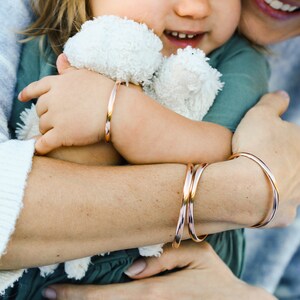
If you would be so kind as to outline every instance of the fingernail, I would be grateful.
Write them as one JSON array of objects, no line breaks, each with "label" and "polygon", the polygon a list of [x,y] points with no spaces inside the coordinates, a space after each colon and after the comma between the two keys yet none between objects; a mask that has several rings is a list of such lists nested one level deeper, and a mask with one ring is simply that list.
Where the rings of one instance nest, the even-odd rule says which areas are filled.
[{"label": "fingernail", "polygon": [[276,91],[276,95],[277,94],[287,99],[291,98],[290,97],[289,95],[286,91],[282,90],[278,90],[280,91]]},{"label": "fingernail", "polygon": [[57,299],[57,295],[55,290],[51,288],[47,288],[43,290],[42,293],[43,297],[49,299],[53,300]]},{"label": "fingernail", "polygon": [[18,95],[18,100],[22,100],[21,99],[22,90]]},{"label": "fingernail", "polygon": [[146,267],[146,263],[144,259],[137,259],[124,273],[128,276],[134,276],[140,274]]}]

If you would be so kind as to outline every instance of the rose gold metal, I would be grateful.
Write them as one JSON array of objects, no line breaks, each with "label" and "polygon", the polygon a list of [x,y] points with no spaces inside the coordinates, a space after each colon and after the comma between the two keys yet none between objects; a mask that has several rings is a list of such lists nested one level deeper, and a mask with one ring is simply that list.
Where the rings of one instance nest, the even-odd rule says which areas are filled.
[{"label": "rose gold metal", "polygon": [[270,223],[272,221],[276,214],[279,204],[279,192],[275,178],[271,171],[263,161],[254,155],[246,152],[240,152],[232,155],[228,160],[237,158],[241,156],[246,157],[252,160],[258,164],[260,166],[267,177],[268,178],[272,188],[273,196],[272,206],[265,218],[260,222],[250,227],[255,228],[259,228],[264,227]]},{"label": "rose gold metal", "polygon": [[177,249],[180,245],[182,239],[185,222],[186,217],[187,205],[189,201],[192,183],[194,166],[190,162],[187,166],[184,185],[183,189],[182,204],[179,214],[179,217],[176,229],[175,237],[173,241],[172,246]]},{"label": "rose gold metal", "polygon": [[113,88],[111,93],[110,96],[108,104],[107,114],[105,128],[105,140],[108,144],[111,140],[111,122],[113,111],[115,101],[117,92],[119,87],[121,84],[121,82],[120,81],[116,81]]},{"label": "rose gold metal", "polygon": [[187,216],[188,218],[188,224],[189,234],[193,241],[197,242],[201,242],[204,241],[207,236],[208,235],[202,235],[198,237],[195,230],[194,219],[194,200],[199,182],[204,170],[209,165],[206,163],[200,165],[196,165],[194,169],[193,180],[190,196],[190,198],[188,204]]}]

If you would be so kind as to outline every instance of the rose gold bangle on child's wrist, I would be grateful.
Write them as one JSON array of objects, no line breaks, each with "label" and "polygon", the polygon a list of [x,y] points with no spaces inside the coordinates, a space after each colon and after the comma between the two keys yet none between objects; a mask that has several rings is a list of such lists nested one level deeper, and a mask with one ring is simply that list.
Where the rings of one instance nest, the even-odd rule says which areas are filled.
[{"label": "rose gold bangle on child's wrist", "polygon": [[272,221],[276,214],[279,204],[279,193],[276,181],[274,176],[271,171],[263,161],[254,155],[246,152],[240,152],[232,155],[229,159],[234,159],[239,157],[242,156],[250,159],[259,165],[268,179],[270,183],[272,190],[273,196],[272,200],[272,204],[265,218],[260,222],[250,227],[255,228],[259,228],[264,227],[270,223]]},{"label": "rose gold bangle on child's wrist", "polygon": [[111,122],[116,96],[118,89],[121,84],[121,82],[120,81],[116,81],[113,88],[111,93],[110,96],[108,104],[107,114],[105,128],[105,140],[108,144],[111,140]]}]

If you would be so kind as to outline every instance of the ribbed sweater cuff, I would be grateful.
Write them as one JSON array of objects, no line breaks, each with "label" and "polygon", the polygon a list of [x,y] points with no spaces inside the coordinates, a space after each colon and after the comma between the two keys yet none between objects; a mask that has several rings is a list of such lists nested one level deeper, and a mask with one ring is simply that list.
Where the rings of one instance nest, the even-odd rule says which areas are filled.
[{"label": "ribbed sweater cuff", "polygon": [[23,205],[23,199],[28,173],[30,172],[32,164],[32,159],[34,152],[34,140],[23,141],[13,140],[8,141],[0,144],[0,257],[4,254],[11,235],[14,231],[15,225]]},{"label": "ribbed sweater cuff", "polygon": [[25,270],[23,268],[22,270],[10,271],[1,271],[0,274],[0,296],[4,294],[6,289],[10,287],[13,287],[14,283],[22,276]]}]

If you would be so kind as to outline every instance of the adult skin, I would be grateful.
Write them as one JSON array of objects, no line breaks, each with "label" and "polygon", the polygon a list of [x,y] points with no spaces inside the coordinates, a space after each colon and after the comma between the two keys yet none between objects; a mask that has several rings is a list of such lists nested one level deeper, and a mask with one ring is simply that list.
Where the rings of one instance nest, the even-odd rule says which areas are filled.
[{"label": "adult skin", "polygon": [[[82,287],[78,287],[69,285],[53,286],[47,293],[49,299],[96,299],[105,297],[105,299],[139,299],[141,292],[150,299],[164,299],[173,299],[174,294],[179,295],[183,293],[184,299],[194,299],[201,296],[205,299],[217,299],[220,295],[219,290],[220,286],[220,282],[227,282],[222,289],[222,299],[253,299],[255,295],[259,299],[273,299],[273,297],[259,289],[249,286],[234,278],[228,269],[215,255],[213,251],[205,246],[202,248],[198,248],[199,245],[192,243],[188,245],[196,248],[181,251],[184,246],[178,250],[170,249],[164,254],[158,262],[154,259],[147,260],[146,265],[146,269],[135,278],[141,278],[177,267],[183,267],[184,271],[176,272],[171,275],[159,277],[150,278],[116,286],[116,288],[88,286]],[[271,129],[275,127],[278,134],[283,137],[287,130],[291,133],[290,137],[296,138],[300,131],[300,128],[292,124],[281,121],[278,117],[278,114],[282,113],[287,106],[287,100],[281,96],[271,94],[264,97],[260,103],[247,114],[238,128],[234,138],[234,146],[233,150],[240,151],[245,151],[251,142],[254,141],[262,142],[266,140],[265,146],[272,144],[272,151],[286,154],[290,153],[288,147],[280,148],[286,143],[279,143],[275,146],[269,134]],[[132,274],[141,272],[142,270],[139,265],[137,270],[133,270]],[[265,152],[259,152],[267,158],[269,149]],[[208,251],[207,256],[202,257],[204,251]],[[201,286],[201,289],[195,289],[195,286]],[[260,130],[265,128],[262,135]],[[249,146],[254,150],[253,145]],[[191,291],[188,295],[186,291]],[[298,191],[300,186],[298,182]],[[299,196],[293,195],[299,199]],[[172,290],[173,294],[169,292]]]},{"label": "adult skin", "polygon": [[[30,175],[24,201],[24,206],[6,255],[1,260],[1,269],[12,269],[47,264],[95,254],[102,252],[134,247],[140,245],[171,241],[179,210],[181,189],[185,167],[181,165],[162,165],[131,167],[87,167],[38,157],[34,159],[33,170]],[[204,233],[210,233],[253,225],[262,220],[267,210],[270,197],[268,183],[260,169],[246,159],[241,159],[235,161],[213,164],[207,169],[203,177],[203,188],[197,195],[196,208],[198,229]],[[115,110],[112,131],[118,144],[117,149],[127,159],[129,148],[144,149],[144,136],[153,141],[150,145],[159,144],[157,133],[164,133],[164,137],[169,137],[165,130],[157,130],[158,123],[164,129],[166,120],[173,122],[172,128],[181,127],[176,114],[160,107],[157,103],[138,91],[122,87]],[[290,181],[281,165],[294,165],[277,159],[271,159],[259,149],[262,144],[256,144],[257,151],[248,151],[256,154],[267,162],[273,171],[278,181],[282,196],[282,202],[290,205],[282,205],[273,226],[285,224],[290,221],[296,206],[294,202],[285,199],[296,198],[297,189],[289,190],[286,183]],[[77,70],[58,77],[63,87],[58,90],[74,90],[76,79],[84,77],[86,82],[108,86],[104,92],[96,88],[88,89],[90,94],[85,94],[86,99],[108,99],[112,84],[109,80],[86,70]],[[99,114],[96,110],[96,118],[103,121],[98,128],[104,128],[107,103],[101,103]],[[295,167],[288,174],[294,180],[298,180]],[[107,231],[113,232],[115,238],[107,242]],[[122,229],[134,233],[129,237],[122,235]],[[176,149],[185,144],[177,141],[171,149]],[[116,222],[112,225],[109,218],[113,212]],[[273,149],[278,146],[271,144],[263,149]],[[152,122],[145,122],[146,116],[151,116]],[[240,182],[242,188],[238,191],[235,184]],[[21,96],[27,98],[30,88]],[[200,161],[196,150],[194,161]],[[26,250],[18,254],[21,245]],[[235,174],[224,179],[224,174]],[[80,246],[83,241],[86,246],[83,250]],[[139,103],[138,115],[134,116],[137,111],[137,103]],[[145,220],[145,211],[149,219]],[[139,126],[142,119],[144,126]],[[136,200],[142,201],[138,206]],[[180,135],[188,135],[181,131]],[[181,117],[182,122],[188,122]],[[190,140],[196,141],[196,136]],[[132,224],[126,221],[132,219]],[[288,207],[294,205],[293,210]],[[286,159],[291,159],[287,154]]]},{"label": "adult skin", "polygon": [[[31,206],[36,208],[34,208],[36,211],[37,207],[37,204],[40,204],[41,200],[38,196],[37,196],[40,191],[38,191],[38,186],[34,187],[34,184],[37,184],[42,182],[41,178],[38,178],[40,173],[39,170],[39,168],[43,168],[43,172],[47,173],[47,169],[48,167],[50,172],[51,170],[51,168],[55,167],[56,170],[59,170],[60,167],[62,172],[60,176],[61,176],[65,175],[63,171],[66,167],[69,169],[70,175],[70,179],[72,178],[72,173],[74,166],[75,165],[69,164],[62,164],[59,166],[58,167],[57,163],[50,160],[45,159],[37,158],[34,163],[34,166],[33,171],[30,178],[29,184],[27,190],[27,194],[25,201],[25,208],[22,214],[17,227],[16,233],[13,240],[11,244],[8,252],[11,253],[11,249],[15,248],[15,255],[18,251],[16,245],[14,248],[14,244],[17,245],[19,241],[19,243],[21,243],[21,245],[25,244],[26,246],[26,239],[31,233],[36,233],[37,229],[32,228],[32,227],[37,224],[28,224],[27,220],[29,220],[28,216],[29,217],[33,216],[30,214],[33,214],[29,212],[28,206],[31,205],[33,205]],[[263,177],[260,171],[256,167],[255,171],[253,170],[255,169],[250,166],[254,166],[252,164],[248,162],[246,163],[245,161],[246,160],[240,159],[235,162],[217,164],[212,166],[210,170],[208,169],[206,173],[207,179],[209,178],[209,174],[213,175],[211,174],[215,175],[219,174],[219,177],[220,178],[216,177],[213,176],[213,180],[218,178],[219,179],[221,179],[221,177],[224,179],[224,174],[226,174],[226,171],[225,173],[223,172],[226,168],[224,169],[225,166],[229,166],[229,174],[235,174],[239,169],[239,172],[244,173],[245,169],[244,167],[247,165],[246,169],[251,175],[250,177],[250,174],[246,174],[249,178],[248,178],[250,181],[249,187],[251,191],[251,187],[252,188],[254,193],[252,196],[250,192],[250,200],[249,202],[252,203],[248,209],[247,210],[247,214],[250,213],[250,214],[258,209],[261,204],[264,203],[263,208],[261,209],[266,209],[266,204],[268,200],[268,196],[270,195],[266,195],[266,191],[268,191],[268,187],[267,182],[264,182]],[[173,179],[174,181],[172,184],[168,183],[169,185],[164,186],[164,190],[165,194],[162,195],[165,196],[168,192],[170,195],[170,191],[176,192],[178,190],[178,186],[181,184],[182,184],[182,179],[183,181],[182,175],[178,175],[178,173],[184,174],[183,167],[184,166],[176,166],[173,168],[177,167],[177,169],[169,169],[169,173],[168,172],[163,175],[166,176],[166,174],[170,174],[169,175],[173,173],[173,174],[176,173],[179,178],[180,176],[180,179]],[[223,198],[226,198],[226,200],[232,198],[232,195],[237,195],[236,203],[238,206],[238,200],[242,199],[241,198],[240,198],[241,196],[245,198],[242,198],[245,199],[248,197],[249,197],[249,194],[245,195],[238,195],[238,191],[236,191],[236,183],[234,177],[231,182],[231,186],[230,187],[230,182],[226,182],[229,183],[228,191],[226,193],[226,188],[228,188],[224,186],[225,190],[224,190],[220,188],[220,192],[222,190],[217,196],[220,196],[221,192],[223,194],[224,192]],[[240,145],[240,149],[246,150],[250,152],[252,152],[263,158],[265,158],[269,157],[268,156],[266,149],[269,149],[269,150],[269,152],[269,153],[274,151],[274,150],[274,147],[277,150],[275,151],[284,151],[284,149],[281,149],[282,146],[278,148],[277,148],[269,144],[267,145],[271,148],[266,148],[262,151],[266,151],[265,153],[261,153],[261,148],[260,150],[252,151],[245,149],[248,147],[243,147],[243,145]],[[170,237],[171,233],[173,236],[173,229],[174,231],[173,224],[172,222],[172,234],[171,232],[171,225],[165,226],[169,228],[170,228],[170,231],[160,234],[165,236],[163,238],[160,238],[159,234],[157,238],[153,238],[153,235],[151,234],[152,235],[151,240],[149,238],[148,243],[153,243],[157,240],[162,240],[166,241],[171,239]],[[280,189],[282,189],[284,197],[287,197],[286,199],[289,199],[289,197],[294,197],[295,200],[299,195],[296,194],[296,188],[293,189],[295,190],[285,190],[285,185],[287,185],[288,179],[286,183],[283,182],[283,181],[279,184],[283,187]],[[281,125],[277,125],[276,129],[279,129],[278,127],[282,126],[284,128],[281,130],[279,130],[280,134],[280,135],[287,136],[287,133],[291,131],[291,127],[290,129],[289,126],[284,123],[278,122],[280,120],[274,115],[273,114],[273,118],[276,124],[278,123]],[[279,175],[285,175],[278,169],[277,171],[277,168],[275,164],[278,163],[274,158],[274,160],[266,159],[266,161],[274,172],[278,178],[280,178]],[[95,174],[94,178],[95,177],[96,177],[94,181],[91,182],[95,185],[92,185],[90,186],[92,191],[91,196],[91,198],[94,198],[95,195],[99,196],[98,192],[100,191],[95,189],[96,182],[99,186],[99,181],[98,181],[101,174],[98,173],[98,176]],[[57,197],[57,191],[55,191],[56,189],[52,186],[51,188],[49,183],[49,188],[45,187],[45,192],[47,192],[47,199],[48,199],[52,200],[51,195],[51,193],[54,200],[56,195]],[[77,178],[76,176],[73,178],[75,179],[70,181],[70,185],[69,188],[75,190],[75,186],[77,190],[78,188],[78,183],[80,187],[80,183],[82,177],[79,178],[77,174]],[[242,223],[244,223],[244,225],[251,225],[257,222],[259,218],[256,214],[255,221],[254,221],[251,216],[250,219],[247,219],[244,218],[242,222],[241,222],[241,220],[238,221]],[[262,184],[260,183],[263,183],[261,189],[265,191],[263,194],[265,194],[264,197],[255,197],[258,195],[253,195],[257,192],[256,187],[258,187]],[[55,218],[52,214],[52,216],[49,216],[48,212],[42,213],[42,215],[47,221],[47,217],[50,223],[51,221],[53,225],[54,223]],[[168,212],[167,210],[168,214],[173,215],[170,217],[172,220],[173,223],[175,218],[176,220],[178,212],[178,208],[174,208],[174,212],[176,209],[176,213],[172,214],[169,209]],[[258,179],[260,175],[262,180],[258,180],[260,182],[253,182],[251,184],[251,180],[255,173],[257,173],[258,175]],[[150,177],[143,179],[145,180],[145,184],[144,187],[148,185],[149,187],[149,184],[152,188],[154,184],[151,184],[151,177]],[[82,185],[82,194],[79,195],[83,196],[83,194],[86,198],[87,192],[85,191],[86,187],[86,183],[88,182],[84,182],[84,185]],[[289,162],[289,164],[295,164],[294,157],[289,156],[285,162]],[[153,196],[157,196],[161,192],[163,192],[162,189],[157,189],[155,193],[155,191],[152,191],[153,194],[149,193]],[[203,210],[201,211],[203,215],[207,216],[209,217],[212,212],[208,209],[207,211]],[[172,203],[174,206],[174,200],[175,198],[172,199],[172,202],[171,200],[172,194],[167,197],[168,198],[169,196],[170,202],[167,201],[166,204],[170,204],[170,206],[168,208],[172,206]],[[295,136],[293,137],[295,137],[299,135],[298,128],[293,128],[294,133],[290,134],[292,135],[294,134]],[[139,197],[140,199],[144,197],[145,195],[145,190],[143,190],[141,189],[140,193],[141,193]],[[129,245],[127,244],[123,241],[123,244],[120,244],[119,246],[120,248],[124,248]],[[265,108],[264,106],[263,111],[265,113],[267,113],[268,109],[267,106],[272,104],[265,104]],[[159,166],[161,167],[156,167],[159,169],[156,169],[156,174],[157,174],[165,167]],[[57,181],[54,185],[54,187],[58,187],[62,184],[58,182],[59,178],[57,178]],[[79,223],[77,223],[75,228],[79,227],[78,228],[79,232],[82,224]],[[210,184],[217,184],[217,186],[219,185],[221,181],[214,181]],[[165,225],[166,224],[160,224],[158,231],[160,231]],[[224,223],[229,222],[224,220],[224,216],[222,219],[222,213],[219,218],[221,218],[218,220],[223,220]],[[271,132],[264,132],[265,136],[262,136],[262,138],[265,138]],[[256,146],[259,147],[263,147],[263,144],[257,143]],[[203,232],[215,232],[212,230],[205,230],[204,228]],[[216,194],[214,195],[208,196],[207,200],[208,199],[212,198],[216,196]],[[68,232],[66,236],[67,237],[72,237],[70,232]],[[260,199],[260,201],[254,202],[251,201],[251,199],[253,196],[253,201]],[[70,197],[71,199],[72,193],[70,196],[70,192],[68,189],[68,197]],[[296,149],[297,154],[296,152],[295,154],[299,155],[299,148],[298,150]],[[178,202],[179,204],[180,199],[180,198],[181,197],[177,196]],[[236,228],[235,226],[231,227],[232,225],[232,224],[227,228]],[[295,186],[298,185],[298,181],[296,180],[295,182]],[[265,126],[267,125],[264,123],[259,123],[263,126]],[[235,166],[239,167],[235,170],[234,170],[233,166]],[[255,148],[255,145],[252,145],[250,149]],[[226,207],[226,203],[225,199],[224,200],[224,207]],[[230,220],[231,223],[235,223],[235,222],[239,223],[236,221],[234,221]],[[94,243],[97,244],[102,241],[97,240],[98,241]],[[82,223],[85,223],[83,222],[87,220],[84,217]],[[281,222],[278,222],[277,225],[282,224],[282,219]],[[45,243],[46,244],[44,250],[47,250],[45,249],[49,244]],[[256,119],[254,124],[258,124],[257,122],[258,120]],[[276,135],[278,131],[275,131],[275,128],[274,128],[274,132]],[[270,126],[267,126],[267,128],[268,130],[273,128],[274,127],[269,128],[268,127]],[[68,201],[67,201],[65,206],[68,207]],[[212,192],[210,188],[210,190],[206,192],[208,193]],[[219,209],[223,212],[227,210],[221,209]],[[218,199],[221,201],[218,203],[222,203],[222,199]],[[255,132],[256,135],[257,133],[258,132],[262,132],[260,131],[261,130]],[[203,182],[205,182],[205,176],[203,179]],[[32,195],[36,195],[36,197],[31,197],[29,196],[34,196]],[[64,196],[60,195],[60,199],[62,199],[62,197]],[[228,208],[231,213],[232,213],[231,209],[229,208]],[[53,242],[55,241],[51,240],[50,244]],[[72,244],[72,248],[74,248],[74,244]],[[97,173],[98,171],[94,170],[94,172]],[[258,186],[255,186],[255,183],[257,184],[258,183]],[[257,207],[253,207],[257,204],[258,205]],[[45,221],[45,219],[40,218],[43,220],[41,221]],[[45,183],[43,180],[43,185],[45,185]],[[244,211],[246,210],[242,209],[240,210],[246,212]],[[56,176],[55,171],[53,174]],[[100,250],[99,248],[97,252],[101,251]],[[89,255],[93,254],[94,252],[93,253],[89,253]],[[166,168],[167,168],[171,166],[166,166]],[[119,171],[114,171],[114,173],[115,173]],[[50,183],[53,183],[53,181],[50,181]],[[204,189],[202,190],[206,190],[206,188],[202,188]],[[59,208],[59,205],[57,205],[57,208]],[[70,206],[70,208],[72,212],[72,208]],[[5,257],[2,259],[5,261]],[[202,206],[203,204],[203,200],[200,201],[202,201]],[[225,229],[226,227],[226,226],[222,228]],[[262,109],[262,107],[261,107],[258,109]],[[263,119],[261,114],[261,116],[259,116]],[[205,198],[201,196],[201,199],[203,198]],[[42,224],[43,222],[42,222],[38,224]],[[67,251],[69,250],[67,246]],[[240,134],[243,135],[243,132]],[[244,164],[247,164],[243,166],[242,165]],[[156,168],[154,165],[153,168]],[[233,183],[234,181],[234,186],[233,187]],[[84,228],[81,230],[84,231]],[[6,257],[9,257],[8,254]],[[262,122],[265,120],[261,120]],[[249,126],[249,124],[245,127]],[[287,150],[287,154],[289,154]],[[238,164],[237,162],[239,162],[241,162]],[[144,175],[145,177],[145,173],[143,173]],[[223,176],[220,176],[221,173],[222,175]],[[116,198],[119,198],[116,196],[115,194]],[[79,199],[78,195],[75,199],[78,197]],[[153,202],[153,198],[151,198],[152,200]],[[155,214],[157,215],[157,211]],[[58,224],[58,226],[60,225],[62,224]],[[120,228],[124,228],[124,229],[126,228],[122,227]],[[79,190],[80,192],[80,188],[79,187]],[[39,219],[37,222],[40,221]],[[249,121],[250,123],[252,122],[250,121]],[[143,167],[142,167],[140,168],[145,168]],[[87,169],[87,168],[85,169],[86,171]],[[253,172],[255,172],[254,173],[250,173]],[[107,177],[110,178],[110,176]],[[140,191],[136,192],[139,193],[139,192]],[[250,191],[246,192],[249,193],[249,192]],[[163,199],[163,198],[164,197],[160,198]],[[154,205],[153,209],[155,207]],[[201,205],[200,208],[202,208]],[[76,214],[77,213],[73,214],[76,215]],[[152,216],[148,217],[151,218],[151,217]],[[200,216],[199,219],[201,219]],[[248,221],[245,221],[246,219]],[[73,224],[71,223],[70,223],[68,224]],[[248,224],[245,224],[246,222]],[[126,241],[127,243],[129,242],[127,241]],[[138,242],[139,241],[135,242],[138,243]],[[131,245],[134,246],[134,245],[135,244]],[[6,260],[9,261],[9,260],[10,259]],[[16,264],[15,267],[17,267]],[[271,110],[272,112],[272,107]],[[270,150],[271,149],[273,149],[273,150]],[[296,169],[298,170],[297,167]],[[124,177],[123,180],[124,182]],[[236,215],[238,214],[237,212]],[[166,215],[165,213],[164,216]],[[237,226],[238,227],[241,225]],[[98,234],[99,236],[99,231]],[[7,266],[9,265],[8,263]],[[253,115],[255,114],[251,114]],[[255,116],[251,116],[253,117]],[[253,125],[252,123],[251,125]],[[273,164],[274,162],[274,166]],[[46,170],[45,168],[46,166]],[[84,168],[82,169],[84,170]],[[173,176],[175,176],[174,174]],[[226,175],[225,177],[227,177]],[[180,180],[180,184],[179,183]],[[203,186],[205,187],[205,185]],[[241,192],[240,190],[239,192]],[[74,196],[76,196],[75,194]],[[95,201],[94,199],[93,201]],[[63,203],[65,203],[64,201]],[[38,207],[40,207],[39,205]],[[245,216],[244,214],[243,216]],[[250,220],[251,219],[251,223]],[[124,225],[123,223],[122,225]],[[70,227],[72,227],[71,225]],[[99,226],[98,228],[100,228]],[[201,227],[200,229],[202,229]],[[67,228],[66,230],[68,230]],[[22,231],[23,229],[23,233]],[[47,242],[49,243],[49,241]],[[18,245],[20,246],[20,244]],[[39,253],[41,253],[40,251]],[[26,254],[28,254],[27,252]],[[87,255],[86,253],[85,255]],[[279,101],[280,103],[280,100]],[[282,108],[281,109],[282,111]],[[252,129],[253,131],[253,128]],[[215,168],[217,169],[214,169]],[[233,169],[230,169],[231,168]],[[252,168],[252,171],[251,170]],[[117,187],[117,184],[116,185]],[[148,189],[147,190],[148,192]],[[77,191],[76,192],[77,194]],[[200,197],[199,198],[200,200]],[[164,200],[165,202],[165,199]],[[220,204],[219,205],[220,207]],[[74,208],[73,209],[74,211]],[[249,215],[248,217],[249,218]],[[65,226],[65,223],[64,224]],[[32,231],[33,229],[33,232]]]},{"label": "adult skin", "polygon": [[[300,34],[300,17],[295,15],[287,15],[287,19],[277,18],[273,18],[274,14],[270,15],[271,10],[262,10],[255,0],[243,0],[243,16],[241,24],[241,28],[244,34],[249,38],[261,44],[268,44],[289,38]],[[102,292],[101,287],[97,288],[83,288],[79,290],[76,287],[68,286],[56,288],[59,294],[59,299],[74,299],[74,291],[79,295],[76,299],[86,299],[85,296],[92,295],[96,295]],[[299,143],[299,128],[288,123],[284,122],[280,122],[281,133],[275,136],[279,138],[289,139],[290,151],[292,154],[293,146]],[[254,129],[248,122],[254,121],[249,116],[256,118],[253,114],[248,114],[242,122],[234,137],[239,137],[238,139],[234,139],[235,143],[241,137],[247,137],[247,127],[252,133]],[[129,292],[132,300],[139,290],[142,285],[137,287],[130,283],[123,287],[124,290],[117,294],[110,294],[116,298],[126,292],[127,296]],[[216,282],[216,276],[211,281],[207,280],[202,281],[202,288],[207,287],[207,283]],[[296,0],[291,3],[291,1],[281,1],[287,4],[300,5],[300,0]],[[177,252],[177,256],[173,260],[180,261],[183,256],[181,252]],[[153,279],[151,289],[159,290],[159,287]],[[238,285],[232,282],[231,291],[238,289]],[[298,159],[295,155],[292,161],[297,165],[299,165]],[[179,293],[181,289],[176,285],[172,285],[173,292],[177,288]],[[211,296],[204,299],[216,299],[216,295],[210,295]],[[203,270],[210,268],[202,264]],[[265,124],[266,128],[272,125],[273,123]],[[260,299],[264,299],[261,295],[255,294]],[[189,289],[187,285],[182,289],[186,290]],[[271,126],[269,129],[271,134],[273,128]],[[213,287],[219,292],[218,286]],[[231,293],[230,299],[235,299]],[[191,289],[196,285],[190,284]],[[195,262],[198,256],[194,255]],[[217,269],[214,275],[219,274]],[[275,148],[270,153],[276,152]],[[198,278],[202,278],[200,272]],[[245,289],[243,295],[247,295]],[[298,136],[294,134],[298,131]],[[285,131],[286,136],[282,135]],[[295,181],[294,184],[300,184]],[[219,264],[219,270],[222,268]],[[159,291],[163,291],[162,287]],[[266,133],[265,137],[269,136]],[[149,267],[151,265],[149,260]],[[253,122],[252,125],[257,123]],[[275,130],[271,135],[276,132]],[[191,256],[195,253],[191,253]],[[208,292],[211,290],[208,288]],[[177,272],[176,274],[181,274]]]},{"label": "adult skin", "polygon": [[247,300],[256,298],[262,300],[269,300],[276,299],[261,289],[252,287],[237,279],[215,253],[209,244],[205,243],[198,244],[189,241],[183,243],[181,248],[176,251],[169,247],[165,248],[164,255],[157,259],[149,259],[147,268],[144,273],[140,275],[147,276],[176,268],[184,268],[184,270],[166,275],[158,277],[135,281],[127,284],[118,284],[102,286],[71,286],[63,285],[60,287],[56,286],[57,294],[54,289],[48,290],[48,298],[62,300],[70,299],[74,300],[85,299],[104,299],[113,300],[117,299],[128,300],[135,300],[144,299],[148,300],[163,299],[169,300],[174,299],[183,299],[187,300],[202,299],[220,299],[225,300],[236,299]]},{"label": "adult skin", "polygon": [[[300,13],[299,9],[300,5],[300,0],[286,0],[276,1],[277,3],[273,7],[264,0],[242,0],[242,16],[240,24],[240,29],[245,36],[254,42],[261,45],[267,45],[285,40],[300,35]],[[287,4],[290,7],[294,7],[295,11],[286,11]]]},{"label": "adult skin", "polygon": [[[16,230],[6,253],[1,260],[1,269],[13,269],[41,265],[45,265],[104,252],[163,242],[168,242],[172,240],[180,206],[180,202],[185,171],[185,165],[174,164],[113,167],[89,167],[43,158],[35,158],[24,200],[24,208],[17,223]],[[268,182],[259,167],[248,159],[241,158],[233,161],[212,164],[203,175],[202,188],[198,190],[195,209],[197,230],[204,233],[212,233],[224,230],[251,226],[262,220],[269,208],[271,195]],[[296,210],[296,202],[287,200],[293,199],[300,201],[299,192],[297,188],[299,174],[289,150],[288,143],[281,143],[266,137],[270,133],[255,129],[252,139],[247,131],[247,139],[238,138],[233,151],[241,150],[253,153],[265,160],[277,178],[282,197],[281,206],[272,226],[279,226],[290,222]],[[274,116],[284,110],[281,102],[288,103],[280,98],[281,108],[275,113],[273,108],[266,108],[262,105],[256,107],[257,115],[266,121],[268,115],[273,122],[271,128],[277,128],[276,133],[283,133],[280,129],[281,121]],[[147,101],[145,116],[151,107],[158,105],[138,91],[129,91],[131,96],[125,106],[133,112],[137,102]],[[122,112],[132,124],[132,114],[126,113],[125,107],[115,111],[115,129],[119,128],[116,123],[120,120],[125,121],[124,116],[117,117]],[[68,80],[73,87],[73,79],[80,70],[69,72],[69,77],[62,76],[66,88]],[[84,77],[95,76],[92,72],[84,71]],[[298,180],[292,188],[287,183],[291,180]],[[296,145],[296,151],[295,156],[300,155],[300,145]],[[284,161],[277,158],[279,154],[286,153]],[[123,235],[124,231],[133,233],[129,236]],[[95,95],[86,98],[99,97],[98,90]],[[277,149],[273,156],[267,154]],[[259,138],[256,132],[260,132],[263,135]],[[115,239],[107,238],[113,234]],[[119,100],[119,109],[123,102]],[[282,165],[291,167],[282,169]],[[251,138],[254,143],[249,145]],[[115,221],[111,222],[112,215]],[[84,243],[86,247],[80,247]]]}]

